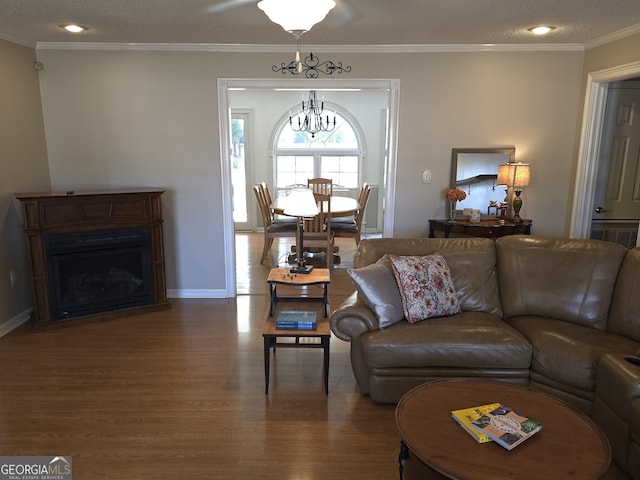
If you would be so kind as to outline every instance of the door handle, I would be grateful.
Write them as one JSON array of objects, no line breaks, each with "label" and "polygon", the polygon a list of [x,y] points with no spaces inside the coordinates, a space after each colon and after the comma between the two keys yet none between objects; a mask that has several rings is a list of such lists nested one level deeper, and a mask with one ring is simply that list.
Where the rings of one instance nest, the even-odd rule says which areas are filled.
[{"label": "door handle", "polygon": [[607,211],[602,207],[598,206],[600,207],[595,208],[595,212],[599,214],[604,213]]}]

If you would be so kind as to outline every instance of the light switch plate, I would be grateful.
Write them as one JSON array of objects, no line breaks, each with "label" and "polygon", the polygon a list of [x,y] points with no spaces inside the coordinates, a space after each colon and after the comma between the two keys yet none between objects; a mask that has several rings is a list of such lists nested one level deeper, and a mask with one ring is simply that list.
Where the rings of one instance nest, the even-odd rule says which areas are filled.
[{"label": "light switch plate", "polygon": [[429,169],[425,169],[422,173],[422,183],[427,184],[431,183],[432,177],[432,173]]}]

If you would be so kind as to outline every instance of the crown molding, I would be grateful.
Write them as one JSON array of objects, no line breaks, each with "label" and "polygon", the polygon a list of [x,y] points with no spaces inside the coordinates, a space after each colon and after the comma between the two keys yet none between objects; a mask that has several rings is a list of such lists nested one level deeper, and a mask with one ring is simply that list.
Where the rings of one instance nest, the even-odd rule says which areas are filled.
[{"label": "crown molding", "polygon": [[640,24],[636,24],[638,25],[631,26],[608,35],[603,36],[591,41],[585,42],[584,45],[584,49],[587,50],[609,43],[616,41],[635,34],[640,33]]},{"label": "crown molding", "polygon": [[32,48],[36,48],[37,44],[34,43],[21,38],[15,37],[1,33],[0,34],[0,39],[8,41],[12,43],[18,44],[23,46]]},{"label": "crown molding", "polygon": [[[318,53],[404,53],[463,52],[512,52],[565,51],[583,51],[584,47],[580,44],[434,44],[428,45],[400,44],[398,45],[303,45],[302,50]],[[156,43],[106,43],[72,42],[37,42],[36,50],[108,50],[173,51],[239,53],[290,53],[295,51],[295,44],[280,45],[248,44],[178,44]]]}]

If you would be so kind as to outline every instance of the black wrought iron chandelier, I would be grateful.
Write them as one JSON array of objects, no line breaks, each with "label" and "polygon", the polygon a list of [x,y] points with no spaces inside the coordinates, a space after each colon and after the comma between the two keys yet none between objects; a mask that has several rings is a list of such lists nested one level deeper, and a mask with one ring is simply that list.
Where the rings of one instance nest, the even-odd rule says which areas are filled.
[{"label": "black wrought iron chandelier", "polygon": [[315,138],[315,134],[321,132],[330,132],[334,130],[336,126],[336,117],[335,112],[332,121],[328,113],[323,119],[324,105],[324,100],[318,104],[316,90],[310,90],[308,100],[306,106],[304,99],[302,102],[302,109],[297,115],[289,117],[290,127],[296,132],[303,132],[310,133],[312,138]]}]

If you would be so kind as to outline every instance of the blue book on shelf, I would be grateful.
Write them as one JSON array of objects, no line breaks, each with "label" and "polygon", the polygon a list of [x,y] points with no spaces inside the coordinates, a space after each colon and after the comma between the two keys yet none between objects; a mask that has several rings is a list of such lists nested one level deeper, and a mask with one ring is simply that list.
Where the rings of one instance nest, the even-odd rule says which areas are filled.
[{"label": "blue book on shelf", "polygon": [[283,329],[306,330],[315,330],[317,325],[316,321],[317,313],[316,311],[304,311],[300,310],[294,311],[285,311],[279,311],[276,321],[276,329]]}]

